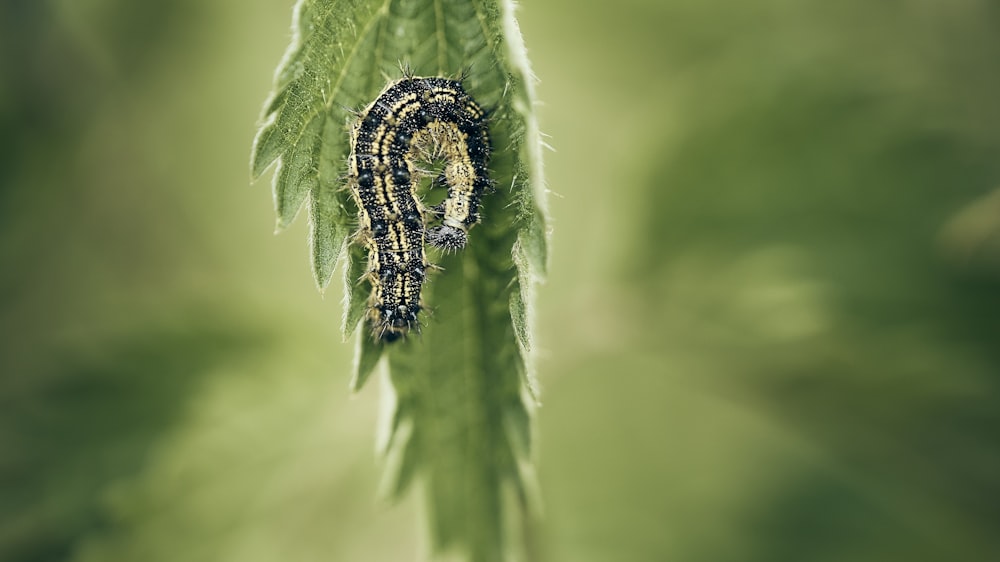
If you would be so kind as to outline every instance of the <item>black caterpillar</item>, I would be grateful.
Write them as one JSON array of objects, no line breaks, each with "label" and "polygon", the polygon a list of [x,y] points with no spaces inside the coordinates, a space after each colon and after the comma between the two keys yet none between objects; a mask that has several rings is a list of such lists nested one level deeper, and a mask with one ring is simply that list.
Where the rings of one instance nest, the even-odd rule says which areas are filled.
[{"label": "black caterpillar", "polygon": [[[418,314],[422,311],[421,289],[430,266],[424,252],[424,241],[450,252],[466,246],[468,229],[481,220],[479,212],[482,195],[491,185],[487,168],[491,150],[485,112],[464,90],[460,82],[438,77],[406,77],[388,85],[373,102],[362,111],[352,129],[348,178],[359,209],[359,235],[368,249],[368,272],[366,276],[372,287],[368,318],[373,337],[385,341],[394,341],[405,335],[410,328],[419,328]],[[425,208],[415,193],[416,182],[424,172],[416,163],[438,161],[446,162],[441,176],[448,189],[447,199],[437,207]],[[439,224],[427,229],[425,217]]]}]

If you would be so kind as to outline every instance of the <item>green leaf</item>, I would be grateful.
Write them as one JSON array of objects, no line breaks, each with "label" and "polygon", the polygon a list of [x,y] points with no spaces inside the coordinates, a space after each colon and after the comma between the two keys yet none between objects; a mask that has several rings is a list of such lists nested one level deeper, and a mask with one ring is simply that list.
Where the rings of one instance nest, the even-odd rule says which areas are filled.
[{"label": "green leaf", "polygon": [[[395,395],[386,449],[388,489],[398,495],[416,478],[425,484],[433,544],[438,551],[453,550],[475,561],[504,560],[512,530],[504,524],[522,516],[530,493],[531,405],[535,392],[531,374],[532,287],[542,277],[547,260],[540,136],[533,112],[532,79],[510,1],[480,0],[300,0],[295,10],[294,39],[278,71],[254,145],[251,168],[256,179],[274,162],[281,162],[273,184],[279,229],[288,225],[308,199],[314,276],[319,287],[326,287],[337,260],[343,260],[345,297],[344,338],[357,331],[358,345],[351,387],[359,390],[384,355]],[[483,199],[483,222],[472,230],[464,252],[430,258],[444,269],[426,282],[422,296],[429,307],[421,332],[391,345],[372,339],[368,329],[356,330],[364,318],[371,287],[359,280],[367,268],[367,252],[353,241],[356,207],[342,180],[349,148],[347,127],[355,117],[353,111],[371,102],[388,81],[402,77],[404,64],[417,76],[464,76],[463,86],[491,114],[489,125],[493,148],[490,170],[498,189]]]}]

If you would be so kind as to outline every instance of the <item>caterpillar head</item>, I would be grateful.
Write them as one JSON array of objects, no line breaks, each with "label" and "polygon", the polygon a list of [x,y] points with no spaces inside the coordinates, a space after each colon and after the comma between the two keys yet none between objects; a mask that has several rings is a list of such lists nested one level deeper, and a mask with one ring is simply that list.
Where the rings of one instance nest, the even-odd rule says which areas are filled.
[{"label": "caterpillar head", "polygon": [[468,236],[465,230],[458,227],[447,225],[442,225],[428,229],[427,236],[428,242],[432,245],[446,251],[455,251],[463,249],[467,242]]}]

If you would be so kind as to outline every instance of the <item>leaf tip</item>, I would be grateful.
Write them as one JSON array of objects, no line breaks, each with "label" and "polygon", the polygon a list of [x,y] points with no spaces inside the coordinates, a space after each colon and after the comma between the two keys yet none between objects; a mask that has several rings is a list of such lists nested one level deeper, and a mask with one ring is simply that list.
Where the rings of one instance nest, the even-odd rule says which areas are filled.
[{"label": "leaf tip", "polygon": [[282,212],[284,210],[276,203],[278,207],[275,220],[274,234],[279,234],[289,228],[298,214],[296,213],[289,216],[288,213]]},{"label": "leaf tip", "polygon": [[273,117],[260,127],[252,142],[250,162],[250,178],[252,183],[258,180],[264,173],[280,156],[280,152],[274,144],[268,140],[272,138]]},{"label": "leaf tip", "polygon": [[354,356],[353,374],[349,386],[350,392],[357,392],[364,386],[371,374],[375,369],[382,357],[384,349],[384,345],[376,341],[366,333],[359,333]]}]

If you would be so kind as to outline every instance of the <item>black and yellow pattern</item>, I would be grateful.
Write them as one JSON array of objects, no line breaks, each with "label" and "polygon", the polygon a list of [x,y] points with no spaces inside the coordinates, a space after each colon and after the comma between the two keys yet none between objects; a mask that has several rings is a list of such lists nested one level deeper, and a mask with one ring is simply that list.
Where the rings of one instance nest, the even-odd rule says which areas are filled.
[{"label": "black and yellow pattern", "polygon": [[[399,339],[411,328],[418,326],[418,313],[422,310],[421,289],[429,267],[424,250],[425,240],[444,250],[458,250],[466,245],[468,229],[480,220],[479,209],[482,195],[491,185],[487,170],[490,148],[485,112],[464,90],[460,82],[438,77],[407,77],[390,84],[360,115],[351,132],[352,153],[349,159],[349,182],[359,207],[360,236],[369,250],[368,280],[373,287],[368,318],[375,338],[387,341]],[[432,209],[425,208],[415,193],[416,182],[424,172],[416,163],[444,160],[443,179],[449,194],[441,205]],[[427,230],[425,217],[439,223]]]}]

